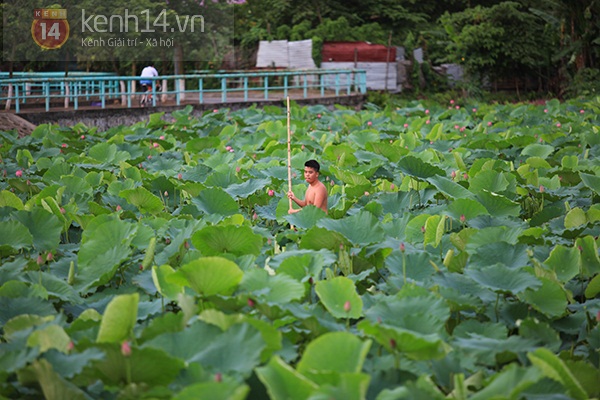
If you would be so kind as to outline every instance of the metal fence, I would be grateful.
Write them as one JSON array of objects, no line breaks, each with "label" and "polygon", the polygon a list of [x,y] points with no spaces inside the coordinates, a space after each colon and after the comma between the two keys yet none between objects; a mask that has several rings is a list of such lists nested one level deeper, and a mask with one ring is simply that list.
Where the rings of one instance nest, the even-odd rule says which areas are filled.
[{"label": "metal fence", "polygon": [[198,73],[182,75],[174,75],[146,78],[97,74],[75,75],[65,77],[38,75],[34,76],[28,75],[10,78],[0,77],[0,103],[3,109],[12,110],[18,113],[25,107],[42,108],[46,111],[58,111],[71,108],[76,110],[82,107],[139,107],[139,101],[143,94],[140,90],[140,80],[152,80],[151,90],[153,95],[150,101],[153,107],[162,102],[177,105],[199,103],[247,102],[264,99],[324,97],[366,93],[366,70],[339,69],[319,70],[291,70],[235,72]]}]

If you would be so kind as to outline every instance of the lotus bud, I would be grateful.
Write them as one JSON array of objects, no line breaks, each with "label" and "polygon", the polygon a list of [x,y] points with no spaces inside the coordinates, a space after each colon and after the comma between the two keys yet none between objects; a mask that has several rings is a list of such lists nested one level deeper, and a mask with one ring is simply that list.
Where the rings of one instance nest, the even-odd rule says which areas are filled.
[{"label": "lotus bud", "polygon": [[350,301],[346,301],[344,304],[344,311],[347,313],[351,311],[351,305]]},{"label": "lotus bud", "polygon": [[457,175],[456,173],[457,172],[453,170],[451,173],[451,178],[454,179],[455,179]]},{"label": "lotus bud", "polygon": [[426,124],[430,124],[430,120],[428,120],[430,119],[426,120]]},{"label": "lotus bud", "polygon": [[16,177],[18,178],[22,177],[23,173],[23,171],[21,170],[17,170],[15,173]]},{"label": "lotus bud", "polygon": [[242,170],[241,169],[238,165],[236,168],[236,173],[238,173]]},{"label": "lotus bud", "polygon": [[86,136],[85,138],[85,135],[81,135],[80,138],[81,140],[85,140]]},{"label": "lotus bud", "polygon": [[545,187],[542,185],[540,185],[539,189],[540,193],[544,193],[545,191]]},{"label": "lotus bud", "polygon": [[368,126],[372,126],[372,122],[370,121],[368,121],[367,124]]},{"label": "lotus bud", "polygon": [[430,113],[429,109],[426,109],[425,112],[425,114],[429,114]]},{"label": "lotus bud", "polygon": [[222,382],[222,374],[220,373],[216,373],[215,376],[215,382],[219,382],[218,383]]},{"label": "lotus bud", "polygon": [[487,123],[488,127],[491,127],[492,126],[492,122],[490,121]]},{"label": "lotus bud", "polygon": [[466,173],[463,174],[463,179],[468,180],[469,178],[468,174]]},{"label": "lotus bud", "polygon": [[44,264],[44,260],[41,254],[39,255],[38,256],[36,261],[38,265],[40,265]]},{"label": "lotus bud", "polygon": [[62,207],[60,207],[60,212],[61,214],[65,214],[66,212],[66,210]]},{"label": "lotus bud", "polygon": [[48,252],[47,257],[46,255],[46,260],[48,261],[52,261],[53,259],[53,254],[52,252]]},{"label": "lotus bud", "polygon": [[406,122],[404,125],[404,128],[408,128],[409,126]]},{"label": "lotus bud", "polygon": [[180,181],[182,179],[182,175],[180,172],[177,176],[177,177]]},{"label": "lotus bud", "polygon": [[69,341],[69,342],[66,347],[67,352],[71,352],[74,348],[74,343],[73,341]]},{"label": "lotus bud", "polygon": [[393,338],[391,338],[389,342],[391,348],[394,349],[397,347],[397,344],[395,339]]},{"label": "lotus bud", "polygon": [[275,193],[274,192],[271,188],[269,191],[268,189],[268,195],[271,197],[273,197]]},{"label": "lotus bud", "polygon": [[463,213],[460,217],[460,221],[461,223],[465,223],[466,219],[465,215]]},{"label": "lotus bud", "polygon": [[253,307],[255,306],[255,302],[250,298],[248,298],[247,303],[249,307]]},{"label": "lotus bud", "polygon": [[422,226],[421,229],[422,233],[425,233],[426,230],[425,226]]},{"label": "lotus bud", "polygon": [[121,352],[123,356],[128,357],[130,356],[132,351],[129,341],[124,341],[121,345]]},{"label": "lotus bud", "polygon": [[582,108],[580,111],[580,114],[584,114],[585,112],[584,108],[583,110]]},{"label": "lotus bud", "polygon": [[122,210],[122,208],[119,204],[118,206],[117,204],[116,209],[117,212]]},{"label": "lotus bud", "polygon": [[406,251],[405,244],[402,242],[399,247],[401,252],[404,253]]},{"label": "lotus bud", "polygon": [[165,242],[167,245],[171,243],[171,239],[167,237],[166,239],[165,237]]},{"label": "lotus bud", "polygon": [[562,126],[561,123],[557,123],[556,126],[558,128],[560,128]]},{"label": "lotus bud", "polygon": [[161,140],[165,140],[165,136],[163,135],[162,135],[158,138]]},{"label": "lotus bud", "polygon": [[62,148],[66,148],[69,146],[65,143],[64,143],[62,144],[61,145]]},{"label": "lotus bud", "polygon": [[154,141],[153,146],[154,148],[158,148],[159,146],[159,144],[155,142]]},{"label": "lotus bud", "polygon": [[190,245],[188,241],[185,241],[184,244],[185,249],[189,249],[190,247]]}]

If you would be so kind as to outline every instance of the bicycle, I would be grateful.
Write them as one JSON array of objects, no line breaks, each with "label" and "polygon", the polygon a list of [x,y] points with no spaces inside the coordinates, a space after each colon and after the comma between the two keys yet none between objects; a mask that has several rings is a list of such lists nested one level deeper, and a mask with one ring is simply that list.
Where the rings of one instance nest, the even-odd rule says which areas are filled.
[{"label": "bicycle", "polygon": [[[139,103],[140,107],[144,107],[147,105],[152,105],[153,101],[152,86],[149,84],[143,84],[141,85],[143,92],[144,93],[140,96]],[[156,91],[160,91],[160,85],[156,84],[158,85],[155,85]],[[156,103],[160,102],[160,96],[156,96]]]}]

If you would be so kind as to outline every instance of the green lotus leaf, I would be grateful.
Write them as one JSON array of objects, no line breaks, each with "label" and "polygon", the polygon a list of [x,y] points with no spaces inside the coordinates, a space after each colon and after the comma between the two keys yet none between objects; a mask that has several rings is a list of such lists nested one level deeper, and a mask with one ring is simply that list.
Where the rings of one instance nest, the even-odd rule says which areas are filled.
[{"label": "green lotus leaf", "polygon": [[0,208],[3,207],[10,207],[14,208],[18,210],[22,210],[23,208],[23,202],[13,193],[7,190],[4,190],[0,192]]},{"label": "green lotus leaf", "polygon": [[235,199],[246,198],[260,190],[262,190],[267,187],[271,184],[271,179],[249,179],[243,183],[237,184],[233,184],[225,188],[225,193],[226,192]]},{"label": "green lotus leaf", "polygon": [[80,352],[75,352],[68,354],[54,350],[50,350],[44,354],[44,359],[48,361],[57,372],[64,378],[72,378],[82,372],[84,368],[93,362],[104,358],[104,354],[100,349],[94,348],[89,348]]},{"label": "green lotus leaf", "polygon": [[198,153],[203,151],[207,149],[213,149],[218,147],[221,143],[220,139],[216,137],[211,136],[207,137],[196,138],[189,140],[186,144],[186,150],[191,153]]},{"label": "green lotus leaf", "polygon": [[375,216],[371,213],[367,211],[361,211],[356,214],[339,220],[327,219],[322,219],[317,222],[317,226],[339,233],[348,239],[351,243],[359,245],[364,245],[381,241],[385,234],[381,225]]},{"label": "green lotus leaf", "polygon": [[474,193],[470,191],[461,185],[441,175],[435,175],[428,178],[427,177],[427,181],[433,185],[442,193],[451,198],[456,199],[475,199]]},{"label": "green lotus leaf", "polygon": [[596,194],[600,194],[600,177],[598,176],[580,172],[579,175],[580,176],[582,181],[585,185],[586,186],[593,190]]},{"label": "green lotus leaf", "polygon": [[228,295],[232,294],[242,280],[243,276],[242,270],[233,262],[227,259],[220,257],[202,257],[184,265],[166,279],[169,283],[188,286],[198,293],[204,296],[223,295]]},{"label": "green lotus leaf", "polygon": [[533,168],[540,169],[550,169],[551,165],[544,159],[540,157],[530,157],[524,162]]},{"label": "green lotus leaf", "polygon": [[299,281],[303,282],[308,281],[311,277],[315,279],[321,276],[321,273],[325,264],[323,257],[318,254],[303,254],[301,255],[291,256],[284,259],[277,269],[277,274],[285,274],[290,276]]},{"label": "green lotus leaf", "polygon": [[564,386],[567,391],[567,393],[575,399],[580,400],[588,399],[589,397],[581,385],[576,376],[558,356],[554,354],[549,350],[544,348],[539,348],[527,355],[532,364],[536,366],[546,377],[559,382]]},{"label": "green lotus leaf", "polygon": [[523,148],[521,152],[521,156],[528,156],[539,157],[545,159],[556,150],[554,147],[549,145],[534,143],[536,144],[530,144]]},{"label": "green lotus leaf", "polygon": [[481,390],[469,397],[469,400],[486,400],[494,398],[519,398],[522,393],[540,380],[543,376],[536,368],[528,368],[522,367],[512,364],[505,369],[494,376],[491,381]]},{"label": "green lotus leaf", "polygon": [[536,340],[520,338],[520,336],[514,335],[504,338],[492,338],[473,333],[468,333],[467,337],[456,337],[453,343],[454,350],[458,351],[471,358],[479,364],[488,365],[495,365],[496,361],[496,355],[504,353],[510,353],[515,354],[528,352],[536,348]]},{"label": "green lotus leaf", "polygon": [[567,307],[568,301],[564,289],[556,282],[543,277],[537,279],[539,279],[542,283],[541,287],[533,288],[526,291],[523,295],[524,300],[535,309],[548,316],[551,318],[558,318],[568,313]]},{"label": "green lotus leaf", "polygon": [[332,399],[359,400],[365,399],[368,391],[371,376],[364,373],[317,373],[313,379],[317,381],[322,382],[320,387],[312,398]]},{"label": "green lotus leaf", "polygon": [[183,287],[179,285],[169,282],[169,277],[176,272],[171,266],[165,264],[160,266],[152,266],[152,278],[154,285],[160,294],[165,297],[169,299],[176,299],[179,294],[183,292]]},{"label": "green lotus leaf", "polygon": [[515,245],[504,242],[497,242],[493,243],[485,244],[479,247],[474,254],[472,254],[469,260],[469,265],[475,267],[483,267],[500,263],[512,269],[518,269],[525,266],[529,263],[529,257],[527,253],[527,246],[519,244]]},{"label": "green lotus leaf", "polygon": [[240,385],[238,382],[232,381],[221,381],[219,382],[206,382],[194,384],[186,387],[173,397],[173,400],[195,400],[200,399],[223,400],[242,400],[246,399],[251,387],[244,384]]},{"label": "green lotus leaf", "polygon": [[119,194],[119,196],[127,200],[128,203],[133,205],[139,209],[141,213],[145,214],[147,213],[155,215],[163,210],[166,207],[159,197],[153,194],[144,187],[138,187],[134,189],[123,190]]},{"label": "green lotus leaf", "polygon": [[201,191],[198,197],[192,198],[192,203],[207,215],[215,214],[225,216],[227,216],[239,213],[239,207],[237,203],[230,195],[220,188],[208,188]]},{"label": "green lotus leaf", "polygon": [[137,225],[120,220],[111,215],[102,215],[93,219],[89,224],[83,235],[77,262],[78,272],[76,280],[83,289],[107,283],[114,275],[121,263],[130,257],[132,251],[130,245],[135,236]]},{"label": "green lotus leaf", "polygon": [[121,151],[118,151],[117,145],[113,143],[103,142],[95,145],[90,148],[88,154],[91,158],[101,163],[111,164],[118,165],[120,161],[127,161],[130,157],[129,153]]},{"label": "green lotus leaf", "polygon": [[55,318],[52,316],[47,316],[45,317],[37,315],[26,314],[22,314],[15,317],[9,320],[3,327],[4,334],[4,338],[9,342],[17,338],[19,331],[20,331],[35,327],[52,321]]},{"label": "green lotus leaf", "polygon": [[581,256],[577,247],[567,247],[563,245],[557,245],[550,253],[549,257],[544,262],[544,264],[550,267],[556,274],[559,280],[563,282],[567,282],[579,273]]},{"label": "green lotus leaf", "polygon": [[301,299],[305,293],[305,288],[303,284],[289,276],[284,274],[279,274],[272,276],[264,269],[253,269],[245,272],[239,290],[243,293],[248,292],[254,299],[260,303],[275,304],[283,305],[293,301]]},{"label": "green lotus leaf", "polygon": [[270,398],[274,400],[305,400],[309,398],[314,391],[318,388],[317,384],[312,381],[297,371],[287,364],[278,356],[274,356],[265,367],[256,368],[256,372],[260,380],[266,387]]},{"label": "green lotus leaf", "polygon": [[370,186],[371,184],[368,179],[364,176],[354,172],[347,170],[342,169],[334,166],[330,166],[330,171],[334,174],[336,178],[342,182],[352,186]]},{"label": "green lotus leaf", "polygon": [[414,178],[425,180],[432,177],[436,175],[444,176],[445,172],[440,168],[424,161],[416,157],[412,156],[404,156],[398,163],[398,169],[405,174]]},{"label": "green lotus leaf", "polygon": [[297,371],[318,384],[326,383],[321,381],[320,373],[357,373],[361,371],[367,355],[371,346],[371,340],[364,341],[352,334],[347,332],[329,332],[311,341],[307,346],[297,366]]},{"label": "green lotus leaf", "polygon": [[387,143],[373,141],[365,144],[365,149],[375,154],[381,155],[385,157],[393,163],[397,163],[401,158],[403,153],[403,149],[395,146],[391,146]]},{"label": "green lotus leaf", "polygon": [[474,253],[477,252],[479,247],[487,244],[499,242],[505,242],[511,244],[517,244],[520,235],[523,230],[520,228],[510,228],[506,226],[493,226],[475,230],[468,230],[464,235],[458,234],[462,237],[462,241],[466,240],[467,244],[463,248],[470,253]]},{"label": "green lotus leaf", "polygon": [[99,343],[120,343],[126,340],[130,340],[134,338],[133,330],[137,321],[139,294],[136,293],[128,295],[120,295],[115,297],[110,301],[105,310],[101,322],[100,327],[96,341]]},{"label": "green lotus leaf", "polygon": [[358,323],[357,328],[365,333],[364,334],[373,338],[390,352],[399,352],[405,354],[408,358],[416,360],[428,360],[444,358],[448,351],[448,347],[440,338],[437,334],[424,334],[385,324],[375,323],[369,320],[364,320]]},{"label": "green lotus leaf", "polygon": [[465,275],[469,277],[481,285],[497,292],[516,294],[521,293],[528,289],[533,289],[541,287],[541,282],[533,275],[523,270],[512,269],[502,264],[498,264],[478,269],[465,269]]},{"label": "green lotus leaf", "polygon": [[473,192],[480,192],[484,190],[495,193],[499,193],[503,192],[508,188],[509,184],[508,180],[505,177],[503,172],[501,172],[490,170],[486,170],[478,172],[475,176],[470,178],[469,183],[469,189]]},{"label": "green lotus leaf", "polygon": [[250,227],[229,225],[223,226],[216,225],[206,227],[195,233],[191,238],[192,244],[206,256],[211,256],[229,253],[239,256],[250,254],[259,255],[263,242],[262,236],[254,233]]},{"label": "green lotus leaf", "polygon": [[60,236],[63,228],[63,224],[55,215],[48,212],[40,207],[34,207],[30,212],[23,210],[15,212],[14,215],[17,220],[27,227],[33,238],[33,246],[39,251],[48,251],[55,250],[58,246],[60,242]]},{"label": "green lotus leaf", "polygon": [[448,207],[448,215],[459,221],[464,215],[465,221],[467,221],[480,215],[489,215],[487,209],[480,203],[475,200],[468,198],[459,198],[451,203]]},{"label": "green lotus leaf", "polygon": [[325,148],[323,155],[329,160],[339,166],[344,167],[352,167],[357,164],[357,160],[355,154],[356,149],[346,144],[340,144],[338,145],[330,145]]},{"label": "green lotus leaf", "polygon": [[331,231],[327,229],[315,226],[311,228],[302,236],[299,248],[316,250],[327,249],[334,251],[338,251],[341,245],[346,245],[348,241],[341,233]]},{"label": "green lotus leaf", "polygon": [[600,293],[600,274],[598,274],[589,282],[586,288],[585,293],[586,298],[591,299],[593,298]]},{"label": "green lotus leaf", "polygon": [[94,362],[92,370],[88,372],[91,376],[101,380],[107,384],[114,385],[119,385],[129,380],[136,384],[145,384],[151,387],[170,384],[184,367],[184,361],[167,354],[165,351],[155,348],[141,348],[131,345],[131,355],[127,356],[123,355],[121,351],[121,345],[114,343],[99,345],[97,346],[104,351],[105,355],[103,360]]},{"label": "green lotus leaf", "polygon": [[235,324],[223,333],[220,328],[202,321],[196,321],[180,332],[162,334],[144,343],[143,347],[159,349],[178,359],[184,360],[188,363],[197,362],[210,371],[222,373],[236,372],[242,374],[249,374],[260,362],[261,353],[265,347],[261,334],[257,329],[247,323]]},{"label": "green lotus leaf", "polygon": [[306,229],[312,228],[316,223],[327,215],[323,210],[313,205],[310,205],[303,208],[297,213],[285,215],[283,218],[287,221],[292,225],[299,228]]},{"label": "green lotus leaf", "polygon": [[0,252],[4,249],[16,251],[33,245],[33,237],[29,230],[25,225],[18,221],[13,220],[11,221],[0,221]]},{"label": "green lotus leaf", "polygon": [[27,371],[30,375],[40,386],[46,398],[58,399],[86,400],[90,398],[87,394],[72,383],[67,381],[54,371],[52,364],[44,359],[40,359],[34,361],[31,365],[27,367]]},{"label": "green lotus leaf", "polygon": [[505,196],[482,189],[483,190],[477,193],[477,199],[487,210],[491,215],[498,216],[512,216],[516,217],[520,215],[521,208],[520,204],[510,200]]},{"label": "green lotus leaf", "polygon": [[434,247],[440,246],[439,245],[445,232],[446,225],[446,221],[447,217],[445,216],[434,215],[428,218],[425,224],[424,241],[424,246],[430,244]]},{"label": "green lotus leaf", "polygon": [[355,283],[347,277],[339,276],[330,280],[317,282],[315,289],[321,301],[327,310],[336,318],[360,318],[363,314],[363,304],[362,300],[356,291]]},{"label": "green lotus leaf", "polygon": [[63,328],[58,325],[52,324],[36,330],[27,338],[27,346],[32,347],[39,346],[40,353],[44,353],[52,348],[62,352],[67,352],[67,347],[71,340]]},{"label": "green lotus leaf", "polygon": [[424,240],[424,236],[425,228],[427,221],[431,216],[427,214],[420,214],[413,218],[409,222],[406,226],[405,233],[407,242],[416,243],[420,242]]},{"label": "green lotus leaf", "polygon": [[26,280],[33,284],[39,283],[46,291],[49,296],[54,297],[66,302],[73,304],[80,304],[84,301],[74,289],[63,279],[61,279],[49,273],[45,272],[39,273],[30,272],[26,274]]},{"label": "green lotus leaf", "polygon": [[582,208],[576,207],[570,210],[569,210],[565,217],[564,222],[565,228],[570,229],[577,228],[588,223],[586,212]]}]

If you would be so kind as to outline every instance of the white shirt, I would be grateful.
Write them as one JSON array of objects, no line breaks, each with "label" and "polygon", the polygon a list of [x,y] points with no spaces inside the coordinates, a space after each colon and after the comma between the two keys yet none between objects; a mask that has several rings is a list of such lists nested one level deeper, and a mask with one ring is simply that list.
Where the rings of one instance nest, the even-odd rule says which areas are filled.
[{"label": "white shirt", "polygon": [[141,77],[154,77],[159,75],[156,69],[152,66],[148,66],[144,68],[143,69],[140,76]]}]

